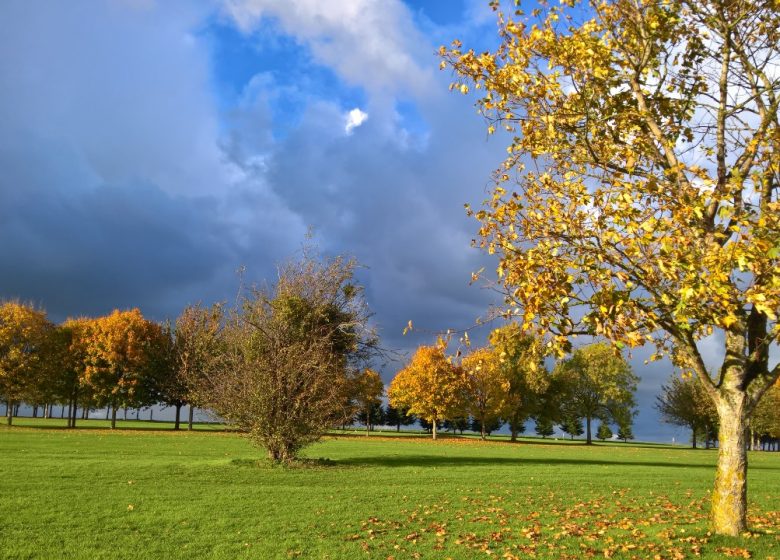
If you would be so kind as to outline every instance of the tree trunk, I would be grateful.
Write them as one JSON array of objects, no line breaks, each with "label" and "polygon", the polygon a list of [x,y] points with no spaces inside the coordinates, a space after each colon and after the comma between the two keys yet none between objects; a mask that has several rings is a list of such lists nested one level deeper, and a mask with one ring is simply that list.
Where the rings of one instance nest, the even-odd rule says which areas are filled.
[{"label": "tree trunk", "polygon": [[180,412],[182,407],[182,403],[178,403],[174,406],[176,407],[175,419],[175,423],[174,430],[179,430],[180,428]]},{"label": "tree trunk", "polygon": [[77,409],[78,397],[78,386],[74,385],[72,392],[72,408],[69,408],[69,412],[70,420],[69,424],[71,428],[75,428],[76,426]]},{"label": "tree trunk", "polygon": [[115,429],[116,427],[116,422],[117,410],[115,405],[111,405],[111,429]]},{"label": "tree trunk", "polygon": [[124,407],[124,419],[126,422],[127,418],[128,408],[126,407]]},{"label": "tree trunk", "polygon": [[480,423],[480,432],[481,440],[485,441],[486,437],[485,426],[485,420],[484,417]]},{"label": "tree trunk", "polygon": [[397,425],[397,432],[400,432],[401,423],[399,422]]},{"label": "tree trunk", "polygon": [[434,419],[432,423],[432,439],[435,440],[437,439],[437,421],[434,417]]},{"label": "tree trunk", "polygon": [[60,418],[64,418],[65,414],[65,406],[64,403],[61,407],[61,413]]},{"label": "tree trunk", "polygon": [[510,423],[511,441],[511,442],[515,442],[517,441],[518,433],[517,427],[515,423]]},{"label": "tree trunk", "polygon": [[697,448],[697,433],[696,428],[692,426],[692,448],[695,449]]},{"label": "tree trunk", "polygon": [[593,444],[592,443],[591,423],[591,419],[592,420],[590,416],[586,416],[586,443],[589,445]]},{"label": "tree trunk", "polygon": [[720,421],[719,434],[719,452],[714,491],[712,497],[712,525],[715,533],[732,536],[738,536],[747,530],[747,458],[746,441],[747,429],[744,409],[745,393],[739,392],[724,396],[719,396],[716,404]]},{"label": "tree trunk", "polygon": [[191,403],[189,407],[188,424],[188,430],[191,431],[193,430],[193,426],[194,408],[192,404]]},{"label": "tree trunk", "polygon": [[32,410],[32,418],[37,418],[38,405],[33,405]]},{"label": "tree trunk", "polygon": [[150,415],[149,420],[150,422],[153,421],[153,408],[150,407]]},{"label": "tree trunk", "polygon": [[12,425],[13,411],[13,402],[9,400],[8,400],[6,404],[7,425],[10,426]]},{"label": "tree trunk", "polygon": [[107,421],[110,417],[110,413],[111,405],[109,404],[106,409],[106,419]]}]

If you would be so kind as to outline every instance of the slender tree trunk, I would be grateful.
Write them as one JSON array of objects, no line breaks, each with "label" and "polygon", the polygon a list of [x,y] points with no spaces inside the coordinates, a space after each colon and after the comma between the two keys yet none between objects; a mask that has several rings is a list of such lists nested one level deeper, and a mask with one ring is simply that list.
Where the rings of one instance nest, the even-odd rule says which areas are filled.
[{"label": "slender tree trunk", "polygon": [[696,428],[692,425],[692,448],[695,449],[697,448],[697,432]]},{"label": "slender tree trunk", "polygon": [[480,422],[480,436],[483,441],[486,439],[485,424],[485,418],[483,417]]},{"label": "slender tree trunk", "polygon": [[19,416],[20,403],[18,403],[14,405],[14,416]]},{"label": "slender tree trunk", "polygon": [[112,405],[108,404],[106,410],[106,420],[109,420],[111,412],[111,406]]},{"label": "slender tree trunk", "polygon": [[188,430],[191,431],[193,430],[193,426],[194,408],[192,404],[191,403],[189,407],[188,422]]},{"label": "slender tree trunk", "polygon": [[6,404],[7,425],[10,426],[12,425],[13,413],[14,408],[13,406],[13,402],[9,400],[8,400]]},{"label": "slender tree trunk", "polygon": [[111,429],[115,429],[116,427],[116,423],[117,409],[114,403],[111,406]]},{"label": "slender tree trunk", "polygon": [[719,432],[719,452],[714,491],[712,497],[712,526],[717,534],[738,536],[747,530],[747,443],[746,438],[747,434],[744,407],[746,396],[741,392],[719,396],[716,404],[720,421]]},{"label": "slender tree trunk", "polygon": [[589,445],[593,444],[592,443],[591,423],[591,419],[592,420],[590,416],[586,416],[586,443]]},{"label": "slender tree trunk", "polygon": [[432,423],[432,439],[435,440],[437,439],[437,419],[434,418],[433,422]]},{"label": "slender tree trunk", "polygon": [[126,422],[127,418],[128,408],[126,407],[124,407],[124,419]]},{"label": "slender tree trunk", "polygon": [[86,419],[88,418],[89,408],[88,406],[84,406],[82,409],[82,414],[81,419]]},{"label": "slender tree trunk", "polygon": [[61,413],[60,417],[61,419],[65,417],[65,406],[64,403],[61,407]]},{"label": "slender tree trunk", "polygon": [[140,408],[137,408],[136,411],[136,419],[137,421],[140,420]]},{"label": "slender tree trunk", "polygon": [[400,430],[401,424],[400,421],[397,425],[397,432],[401,433],[400,432]]},{"label": "slender tree trunk", "polygon": [[516,442],[517,440],[518,435],[518,431],[517,427],[515,423],[510,423],[511,441],[512,442]]},{"label": "slender tree trunk", "polygon": [[154,408],[150,407],[150,415],[149,420],[150,422],[153,421],[153,409]]},{"label": "slender tree trunk", "polygon": [[38,405],[33,405],[32,410],[32,418],[37,418],[37,415]]},{"label": "slender tree trunk", "polygon": [[179,430],[180,428],[180,412],[182,407],[182,403],[178,403],[174,406],[176,407],[175,418],[175,423],[174,430]]},{"label": "slender tree trunk", "polygon": [[72,416],[70,422],[70,427],[75,429],[76,425],[77,410],[78,396],[78,386],[74,385],[72,392],[72,401],[73,405],[71,411],[72,409]]}]

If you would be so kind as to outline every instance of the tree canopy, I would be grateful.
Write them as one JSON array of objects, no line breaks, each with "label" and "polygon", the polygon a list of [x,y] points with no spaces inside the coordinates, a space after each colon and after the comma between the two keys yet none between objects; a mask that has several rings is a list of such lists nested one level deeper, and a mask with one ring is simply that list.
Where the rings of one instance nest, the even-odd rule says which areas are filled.
[{"label": "tree canopy", "polygon": [[390,403],[395,407],[408,409],[408,412],[432,424],[432,438],[436,439],[438,422],[461,415],[463,380],[462,371],[448,360],[441,345],[419,347],[406,367],[399,371],[391,383],[388,392]]}]

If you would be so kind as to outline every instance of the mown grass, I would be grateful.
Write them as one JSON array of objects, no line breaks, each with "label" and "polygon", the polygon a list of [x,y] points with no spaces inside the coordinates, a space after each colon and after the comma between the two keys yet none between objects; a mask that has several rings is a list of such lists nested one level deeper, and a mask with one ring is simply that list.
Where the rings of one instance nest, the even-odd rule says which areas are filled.
[{"label": "mown grass", "polygon": [[127,423],[140,429],[46,429],[41,420],[18,422],[39,427],[0,428],[0,558],[290,558],[371,559],[438,558],[469,559],[493,555],[500,558],[701,558],[748,557],[764,559],[780,558],[780,454],[756,453],[750,455],[751,534],[733,540],[707,534],[708,498],[714,472],[715,452],[654,445],[599,444],[592,446],[527,440],[517,444],[450,438],[434,443],[421,437],[334,436],[308,449],[300,466],[288,469],[268,465],[262,452],[230,432],[150,430],[145,423]]}]

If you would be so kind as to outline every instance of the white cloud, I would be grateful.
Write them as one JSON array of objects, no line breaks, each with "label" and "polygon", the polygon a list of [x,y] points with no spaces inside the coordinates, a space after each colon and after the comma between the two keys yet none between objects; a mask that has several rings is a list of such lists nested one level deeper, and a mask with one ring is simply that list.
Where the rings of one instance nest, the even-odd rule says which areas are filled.
[{"label": "white cloud", "polygon": [[353,108],[346,116],[345,132],[348,134],[351,134],[353,130],[363,124],[368,118],[368,114],[360,109],[358,108]]},{"label": "white cloud", "polygon": [[[225,11],[245,33],[251,32],[262,18],[273,18],[279,25],[281,30],[308,45],[316,61],[331,68],[349,84],[363,87],[373,94],[423,96],[435,87],[433,77],[435,67],[430,44],[416,27],[408,7],[399,0],[344,0],[324,2],[320,0],[222,0]],[[416,61],[431,58],[430,66],[420,66]]]}]

